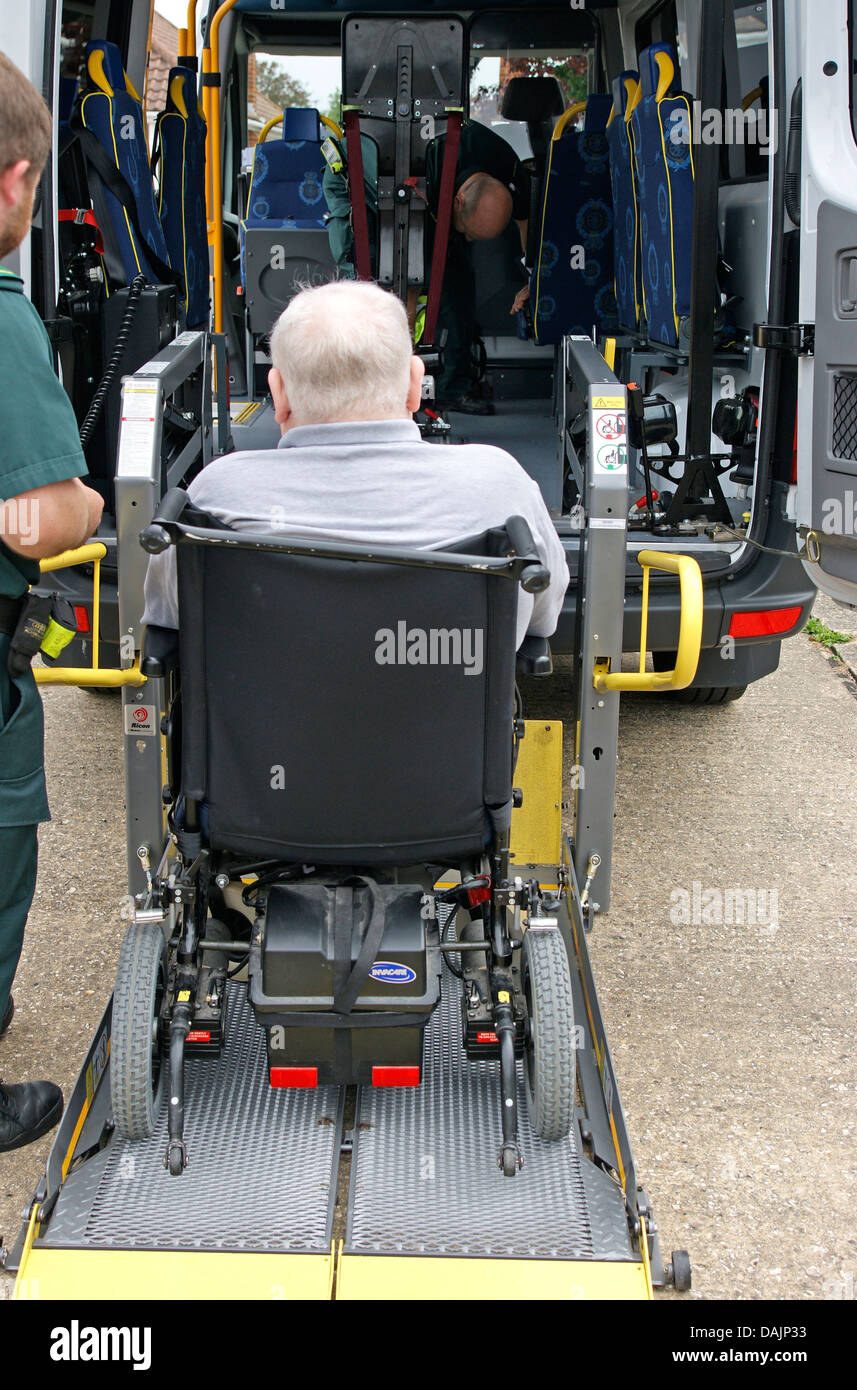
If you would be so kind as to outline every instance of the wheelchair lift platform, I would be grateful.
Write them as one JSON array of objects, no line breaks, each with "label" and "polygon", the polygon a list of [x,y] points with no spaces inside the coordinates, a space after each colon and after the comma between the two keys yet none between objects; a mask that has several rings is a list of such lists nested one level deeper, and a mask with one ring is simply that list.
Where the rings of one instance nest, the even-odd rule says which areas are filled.
[{"label": "wheelchair lift platform", "polygon": [[[422,1085],[413,1089],[336,1088],[281,1092],[268,1087],[265,1033],[256,1023],[242,983],[229,984],[227,1038],[221,1059],[189,1058],[186,1067],[188,1167],[179,1181],[169,1176],[163,1161],[167,1130],[166,1106],[150,1139],[132,1143],[104,1130],[109,1111],[109,1056],[92,1086],[109,1030],[109,1007],[66,1112],[30,1220],[10,1263],[19,1270],[15,1296],[47,1298],[211,1298],[377,1300],[443,1298],[648,1298],[661,1267],[655,1238],[653,1267],[634,1233],[621,1180],[624,1164],[612,1132],[625,1136],[619,1097],[587,1114],[585,1096],[603,1097],[603,1090],[581,1066],[582,1103],[571,1136],[553,1144],[532,1135],[520,1082],[520,1139],[525,1165],[511,1182],[497,1168],[496,1102],[499,1062],[469,1061],[461,1047],[459,987],[453,980],[426,1031]],[[583,1019],[580,1055],[596,1060],[600,1012],[587,1006],[588,955],[582,933],[583,959],[572,973],[576,1018]],[[65,1175],[58,1193],[50,1194],[51,1166]],[[610,1145],[607,1163],[595,1156],[599,1143]]]},{"label": "wheelchair lift platform", "polygon": [[[701,638],[701,584],[680,571],[693,613],[683,625],[676,673],[627,676],[621,670],[629,477],[624,436],[615,438],[626,408],[624,390],[589,339],[568,339],[563,348],[562,401],[578,392],[588,404],[587,456],[575,460],[586,522],[581,539],[574,687],[572,836],[562,831],[562,724],[554,720],[527,721],[514,776],[524,802],[512,812],[510,874],[546,893],[570,962],[577,1081],[574,1120],[568,1137],[546,1143],[530,1129],[522,1072],[517,1073],[521,1170],[506,1178],[498,1167],[500,1063],[484,1057],[469,1061],[462,1045],[460,983],[444,968],[443,999],[426,1026],[421,1084],[413,1088],[354,1086],[280,1091],[269,1086],[265,1039],[241,981],[229,983],[222,1056],[188,1056],[185,1065],[187,1169],[175,1177],[164,1167],[169,1105],[163,1104],[149,1139],[123,1139],[113,1124],[110,1047],[112,998],[96,1032],[13,1249],[4,1252],[19,1298],[129,1298],[328,1299],[646,1298],[667,1281],[689,1288],[688,1257],[664,1264],[646,1192],[639,1186],[589,957],[586,937],[609,900],[620,691],[660,688],[696,670],[685,649]],[[134,668],[139,671],[141,600],[145,558],[138,544],[141,518],[151,518],[159,498],[163,389],[159,366],[127,379],[123,391],[147,393],[146,422],[130,415],[134,448],[120,446],[117,486],[120,628],[135,636]],[[145,703],[154,732],[165,707],[164,678],[153,675],[142,685],[125,685],[128,885],[146,922],[152,865],[170,853],[163,802],[165,739],[140,737],[132,720]],[[644,551],[641,565],[665,568],[673,559]],[[198,335],[186,335],[183,352],[199,355]],[[598,434],[606,417],[612,429],[609,449]]]}]

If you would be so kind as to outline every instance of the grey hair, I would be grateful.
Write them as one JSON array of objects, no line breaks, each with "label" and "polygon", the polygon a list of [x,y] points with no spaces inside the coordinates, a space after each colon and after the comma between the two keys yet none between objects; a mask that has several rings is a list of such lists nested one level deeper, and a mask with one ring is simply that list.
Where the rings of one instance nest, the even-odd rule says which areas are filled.
[{"label": "grey hair", "polygon": [[405,308],[394,295],[370,283],[342,280],[302,290],[287,306],[272,329],[270,343],[273,366],[280,372],[296,423],[329,423],[343,420],[397,418],[405,415],[413,347]]}]

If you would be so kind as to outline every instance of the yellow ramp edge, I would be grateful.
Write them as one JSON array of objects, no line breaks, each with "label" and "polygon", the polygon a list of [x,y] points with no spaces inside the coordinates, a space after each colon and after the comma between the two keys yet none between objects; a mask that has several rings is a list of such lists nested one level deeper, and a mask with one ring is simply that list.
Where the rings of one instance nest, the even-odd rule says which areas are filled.
[{"label": "yellow ramp edge", "polygon": [[332,1291],[333,1255],[230,1252],[62,1249],[34,1247],[19,1272],[14,1295],[16,1299],[121,1300],[155,1299],[266,1300],[330,1300]]},{"label": "yellow ramp edge", "polygon": [[485,1300],[648,1300],[651,1296],[642,1262],[616,1262],[455,1258],[345,1255],[339,1261],[335,1297],[341,1301],[373,1300],[377,1301],[442,1299],[446,1301]]},{"label": "yellow ramp edge", "polygon": [[513,784],[523,792],[523,804],[512,811],[510,848],[512,855],[512,867],[521,864],[545,865],[558,864],[561,858],[562,806],[562,765],[563,727],[560,720],[525,720],[525,735],[519,745]]}]

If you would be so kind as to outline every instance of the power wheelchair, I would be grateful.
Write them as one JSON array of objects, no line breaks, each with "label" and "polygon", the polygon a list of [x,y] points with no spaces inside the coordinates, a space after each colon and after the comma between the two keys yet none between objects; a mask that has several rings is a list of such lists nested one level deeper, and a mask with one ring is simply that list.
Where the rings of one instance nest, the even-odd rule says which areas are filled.
[{"label": "power wheelchair", "polygon": [[516,750],[522,732],[515,671],[550,672],[548,643],[530,640],[516,653],[517,588],[538,593],[550,580],[521,517],[441,551],[417,551],[236,532],[193,508],[186,493],[173,488],[139,539],[150,555],[175,550],[180,630],[148,628],[142,670],[166,682],[168,711],[163,726],[170,845],[149,879],[145,904],[123,941],[114,993],[111,1062],[115,1124],[126,1139],[150,1136],[166,1089],[169,1097],[166,1167],[179,1176],[189,1160],[184,1137],[183,1065],[188,1052],[218,1054],[227,1026],[227,976],[246,972],[250,1003],[266,1035],[272,1086],[419,1085],[424,1031],[445,987],[460,990],[463,1045],[471,1061],[498,1059],[502,1140],[497,1164],[507,1177],[519,1171],[517,1058],[522,1058],[527,1105],[535,1135],[553,1141],[568,1135],[573,1121],[576,1076],[569,962],[552,899],[536,882],[510,877],[509,843]]}]

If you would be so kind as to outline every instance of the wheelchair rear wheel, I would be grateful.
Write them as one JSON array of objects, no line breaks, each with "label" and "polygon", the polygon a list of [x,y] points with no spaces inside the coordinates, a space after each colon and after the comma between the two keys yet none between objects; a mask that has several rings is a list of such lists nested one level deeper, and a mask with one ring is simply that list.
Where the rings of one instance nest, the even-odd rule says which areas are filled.
[{"label": "wheelchair rear wheel", "polygon": [[576,1061],[573,1007],[569,963],[564,941],[558,930],[533,929],[525,932],[522,950],[522,978],[529,1016],[529,1035],[524,1054],[524,1077],[528,1111],[534,1132],[543,1140],[553,1141],[567,1136],[573,1123],[576,1079]]},{"label": "wheelchair rear wheel", "polygon": [[130,925],[120,949],[113,1003],[111,1039],[111,1087],[114,1120],[120,1135],[126,1139],[137,1140],[149,1137],[154,1129],[163,1094],[163,1084],[167,1068],[161,1065],[158,1037],[158,1020],[167,979],[167,952],[163,932],[155,922]]}]

